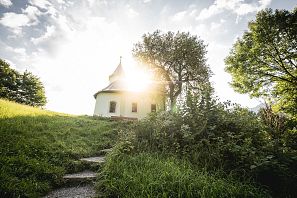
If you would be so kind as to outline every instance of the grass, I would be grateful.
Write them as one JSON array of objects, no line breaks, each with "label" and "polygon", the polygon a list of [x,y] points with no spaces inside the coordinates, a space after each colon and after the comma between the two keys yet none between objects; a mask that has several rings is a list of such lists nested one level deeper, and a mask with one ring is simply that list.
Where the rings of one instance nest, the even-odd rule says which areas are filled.
[{"label": "grass", "polygon": [[[30,107],[3,100],[0,101],[0,197],[40,197],[59,184],[63,175],[68,172],[75,172],[81,170],[83,165],[77,159],[98,154],[99,150],[113,146],[116,142],[118,135],[118,129],[123,126],[122,122],[114,122],[109,120],[85,116],[75,116],[48,111]],[[210,173],[196,168],[189,162],[172,156],[170,157],[160,153],[151,153],[125,154],[126,150],[121,151],[120,143],[108,157],[107,162],[100,174],[96,186],[99,191],[108,197],[216,197],[267,197],[267,193],[248,182],[240,182],[229,175],[214,172]]]},{"label": "grass", "polygon": [[210,174],[204,171],[198,170],[191,167],[190,163],[186,161],[154,153],[141,153],[134,155],[120,154],[109,158],[100,177],[97,187],[100,192],[104,192],[106,197],[157,197],[199,197],[203,198],[216,197],[266,197],[267,195],[259,189],[248,183],[242,183],[229,176],[224,176],[217,174]]},{"label": "grass", "polygon": [[49,191],[53,186],[58,185],[64,173],[75,171],[81,165],[76,161],[81,157],[89,156],[97,154],[100,149],[107,148],[113,145],[115,142],[117,134],[116,130],[120,123],[86,116],[75,116],[53,112],[18,104],[0,99],[0,197],[39,197]]}]

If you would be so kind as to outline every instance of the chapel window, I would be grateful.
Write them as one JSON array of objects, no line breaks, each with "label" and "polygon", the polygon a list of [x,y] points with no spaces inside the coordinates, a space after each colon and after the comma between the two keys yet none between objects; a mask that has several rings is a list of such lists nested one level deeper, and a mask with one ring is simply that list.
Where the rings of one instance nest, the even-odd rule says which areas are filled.
[{"label": "chapel window", "polygon": [[137,103],[132,103],[132,112],[137,112]]},{"label": "chapel window", "polygon": [[116,111],[116,102],[114,101],[110,101],[109,112],[111,113],[115,113]]},{"label": "chapel window", "polygon": [[151,112],[156,112],[156,104],[151,104]]}]

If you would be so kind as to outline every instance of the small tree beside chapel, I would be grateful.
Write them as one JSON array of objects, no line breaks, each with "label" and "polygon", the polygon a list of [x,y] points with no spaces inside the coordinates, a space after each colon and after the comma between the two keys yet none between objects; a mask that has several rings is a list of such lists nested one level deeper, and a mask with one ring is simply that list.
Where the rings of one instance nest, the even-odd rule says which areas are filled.
[{"label": "small tree beside chapel", "polygon": [[203,41],[196,36],[190,35],[190,33],[180,32],[174,33],[172,32],[162,33],[158,29],[157,31],[143,35],[143,40],[135,45],[133,51],[133,55],[139,60],[144,63],[155,72],[156,80],[167,85],[166,88],[169,97],[171,110],[176,105],[176,101],[182,92],[184,88],[193,89],[198,88],[200,84],[208,83],[211,71],[206,63],[205,55],[207,54],[206,47]]}]

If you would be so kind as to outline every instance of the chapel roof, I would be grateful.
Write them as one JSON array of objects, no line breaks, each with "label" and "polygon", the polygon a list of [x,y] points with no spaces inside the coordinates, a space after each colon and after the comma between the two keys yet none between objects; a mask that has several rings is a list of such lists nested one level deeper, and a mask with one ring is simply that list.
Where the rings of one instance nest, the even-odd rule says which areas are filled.
[{"label": "chapel roof", "polygon": [[[110,84],[106,87],[104,89],[100,90],[94,94],[95,99],[96,98],[98,94],[104,92],[106,93],[121,92],[129,91],[129,89],[128,89],[124,79],[125,73],[121,63],[121,58],[123,57],[120,57],[120,62],[116,69],[115,70],[109,77]],[[154,88],[159,87],[155,90],[159,91],[164,92],[158,88],[160,88],[160,84],[156,83],[152,83],[150,86],[150,88]]]},{"label": "chapel roof", "polygon": [[120,62],[116,69],[114,71],[109,77],[109,81],[110,80],[114,77],[119,77],[120,78],[126,75],[125,74],[125,73],[121,63],[121,58],[123,57],[120,57]]},{"label": "chapel roof", "polygon": [[[109,84],[108,86],[101,90],[95,93],[94,96],[96,98],[98,94],[103,93],[110,93],[127,92],[134,92],[130,90],[129,89],[124,81],[118,80]],[[161,84],[157,83],[152,83],[151,82],[150,87],[146,92],[153,92],[161,94],[165,94],[164,89],[164,88]]]}]

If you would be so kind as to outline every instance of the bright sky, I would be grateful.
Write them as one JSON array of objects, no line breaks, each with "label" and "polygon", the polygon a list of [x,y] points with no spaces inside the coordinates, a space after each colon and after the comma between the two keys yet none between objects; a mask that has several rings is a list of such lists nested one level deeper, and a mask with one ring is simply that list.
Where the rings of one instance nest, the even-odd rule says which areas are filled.
[{"label": "bright sky", "polygon": [[122,64],[128,71],[132,68],[133,62],[131,51],[134,43],[141,40],[141,36],[145,33],[159,29],[163,31],[188,31],[192,34],[200,36],[208,45],[208,62],[214,74],[212,80],[217,95],[222,101],[229,100],[248,107],[255,107],[260,101],[256,99],[251,99],[246,95],[236,94],[228,84],[231,79],[230,75],[224,72],[224,60],[236,38],[241,36],[246,29],[248,21],[253,20],[257,11],[264,8],[293,9],[297,4],[297,0],[198,0],[185,0],[181,1],[163,0],[95,0],[0,0],[0,58],[7,60],[13,67],[20,71],[28,70],[39,76],[44,84],[48,101],[46,108],[54,111],[78,114],[92,114],[94,109],[95,101],[93,94],[108,85],[108,77],[118,65],[120,56],[123,56]]}]

